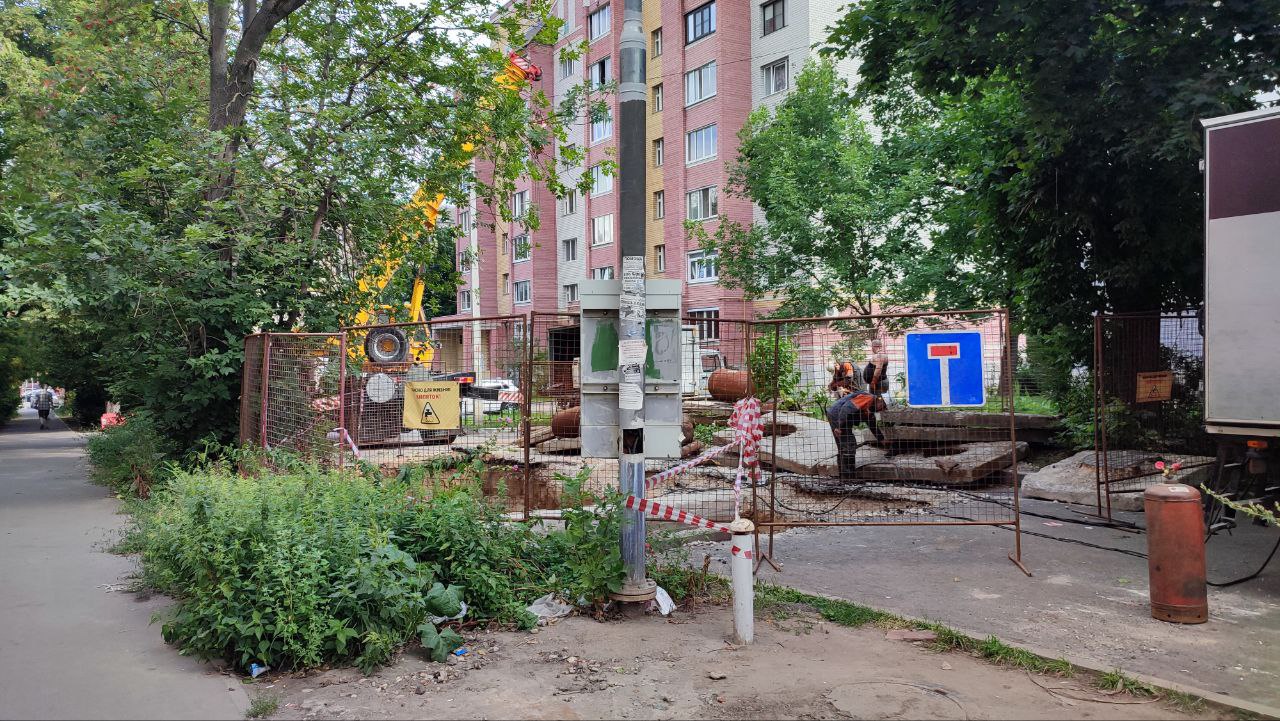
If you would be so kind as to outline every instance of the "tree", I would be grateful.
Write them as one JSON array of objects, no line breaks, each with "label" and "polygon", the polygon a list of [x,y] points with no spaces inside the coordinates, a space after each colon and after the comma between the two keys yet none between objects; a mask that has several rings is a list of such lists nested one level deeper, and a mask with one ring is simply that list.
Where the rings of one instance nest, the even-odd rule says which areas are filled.
[{"label": "tree", "polygon": [[968,0],[940,4],[923,0],[867,0],[852,7],[832,29],[829,52],[861,60],[858,95],[871,106],[904,88],[942,111],[944,125],[958,122],[972,140],[941,156],[960,192],[935,216],[952,249],[967,248],[990,253],[992,271],[1005,277],[1010,302],[1030,329],[1059,336],[1078,360],[1087,357],[1088,337],[1083,331],[1090,311],[1132,311],[1183,306],[1200,302],[1202,212],[1198,118],[1255,108],[1259,92],[1275,89],[1280,72],[1280,0],[1235,3],[1200,0],[1107,0],[1071,3],[996,3]]},{"label": "tree", "polygon": [[[565,141],[559,114],[539,95],[530,109],[529,90],[491,81],[507,62],[500,41],[539,27],[532,41],[548,41],[558,29],[541,2],[498,15],[489,0],[439,0],[410,4],[389,0],[240,3],[237,17],[217,0],[206,7],[187,0],[64,1],[0,4],[3,56],[22,71],[4,75],[0,109],[0,279],[0,312],[35,328],[51,348],[41,355],[51,376],[81,388],[107,390],[127,408],[146,409],[181,448],[207,436],[230,441],[235,430],[243,335],[260,330],[334,330],[375,299],[359,293],[354,280],[386,260],[427,268],[434,293],[454,295],[452,225],[426,234],[420,212],[405,206],[415,188],[463,199],[470,186],[483,200],[503,196],[522,174],[551,179],[551,145]],[[462,144],[484,137],[477,150],[495,171],[483,184],[472,176]]]}]

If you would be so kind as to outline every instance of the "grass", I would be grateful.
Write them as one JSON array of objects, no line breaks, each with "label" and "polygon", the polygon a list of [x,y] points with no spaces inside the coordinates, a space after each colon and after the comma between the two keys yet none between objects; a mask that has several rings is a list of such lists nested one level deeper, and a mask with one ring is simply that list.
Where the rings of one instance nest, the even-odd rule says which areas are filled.
[{"label": "grass", "polygon": [[264,718],[272,715],[278,710],[279,702],[278,696],[270,695],[262,695],[253,699],[249,708],[246,712],[246,718]]}]

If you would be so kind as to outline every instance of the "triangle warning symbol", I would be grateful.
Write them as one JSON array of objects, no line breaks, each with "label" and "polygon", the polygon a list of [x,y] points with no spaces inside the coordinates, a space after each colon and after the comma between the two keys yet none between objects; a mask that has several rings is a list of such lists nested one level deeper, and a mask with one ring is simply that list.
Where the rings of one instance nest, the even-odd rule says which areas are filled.
[{"label": "triangle warning symbol", "polygon": [[441,420],[434,410],[430,402],[425,400],[423,403],[422,418],[422,423],[433,425],[440,424]]}]

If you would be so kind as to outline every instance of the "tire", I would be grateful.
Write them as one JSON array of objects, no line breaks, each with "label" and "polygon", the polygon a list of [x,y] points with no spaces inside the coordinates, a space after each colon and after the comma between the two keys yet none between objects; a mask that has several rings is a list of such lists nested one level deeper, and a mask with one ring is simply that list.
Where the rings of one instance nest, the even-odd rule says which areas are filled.
[{"label": "tire", "polygon": [[409,346],[406,335],[402,329],[394,327],[384,327],[369,330],[364,346],[366,357],[374,363],[401,363],[407,360],[409,353]]}]

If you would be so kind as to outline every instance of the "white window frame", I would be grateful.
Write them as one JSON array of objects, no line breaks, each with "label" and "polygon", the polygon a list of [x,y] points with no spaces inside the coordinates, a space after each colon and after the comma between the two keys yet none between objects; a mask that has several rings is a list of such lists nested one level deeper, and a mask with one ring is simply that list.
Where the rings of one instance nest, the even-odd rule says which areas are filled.
[{"label": "white window frame", "polygon": [[[720,307],[707,307],[689,309],[685,315],[694,319],[699,331],[699,339],[703,341],[718,341],[720,337]],[[714,333],[710,330],[714,327]]]},{"label": "white window frame", "polygon": [[665,243],[655,245],[655,271],[661,273],[666,271],[666,247]]},{"label": "white window frame", "polygon": [[577,211],[578,192],[576,188],[571,188],[566,191],[565,195],[560,201],[560,215],[574,215]]},{"label": "white window frame", "polygon": [[718,126],[715,123],[686,132],[686,165],[693,165],[715,159],[718,153]]},{"label": "white window frame", "polygon": [[593,145],[611,138],[613,125],[612,110],[610,108],[608,114],[604,120],[591,122],[591,142]]},{"label": "white window frame", "polygon": [[587,32],[589,42],[593,42],[608,35],[611,30],[611,5],[605,4],[587,16]]},{"label": "white window frame", "polygon": [[[512,237],[512,263],[521,263],[530,261],[532,257],[532,242],[527,233]],[[523,254],[520,252],[523,248]]]},{"label": "white window frame", "polygon": [[692,284],[717,282],[718,278],[718,252],[699,249],[686,252],[686,267],[688,283]]},{"label": "white window frame", "polygon": [[[762,82],[764,86],[764,97],[787,91],[789,87],[789,57],[784,57],[762,66]],[[782,85],[779,89],[774,82],[776,77],[781,77]]]},{"label": "white window frame", "polygon": [[471,290],[461,290],[459,293],[459,298],[458,305],[459,311],[469,311],[472,309],[471,294]]},{"label": "white window frame", "polygon": [[471,268],[471,258],[469,249],[465,249],[457,252],[458,262],[457,268],[459,273],[469,273]]},{"label": "white window frame", "polygon": [[566,238],[561,240],[561,249],[562,257],[565,262],[569,262],[576,261],[578,256],[577,247],[577,238]]},{"label": "white window frame", "polygon": [[566,305],[574,303],[579,301],[579,287],[577,283],[572,283],[562,286],[562,291]]},{"label": "white window frame", "polygon": [[595,197],[607,194],[613,191],[614,183],[614,179],[612,175],[608,173],[602,163],[591,166],[590,170],[591,180],[591,189],[590,193],[591,197]]},{"label": "white window frame", "polygon": [[[531,280],[523,280],[514,282],[514,292],[513,303],[520,305],[532,303]],[[524,296],[522,301],[522,291]]]},{"label": "white window frame", "polygon": [[509,296],[511,292],[511,282],[509,273],[505,273],[502,275],[503,283],[502,294],[505,296]]},{"label": "white window frame", "polygon": [[[716,33],[716,4],[714,0],[697,7],[684,14],[685,46],[689,45]],[[691,37],[695,16],[703,12],[707,11],[704,32],[696,37]]]},{"label": "white window frame", "polygon": [[[610,213],[592,218],[592,247],[608,245],[614,242],[614,214]],[[601,235],[598,231],[602,228],[607,229],[606,233],[607,239],[602,241],[598,239]]]},{"label": "white window frame", "polygon": [[718,91],[718,75],[716,62],[713,60],[685,73],[684,80],[685,106],[688,107],[715,97]]},{"label": "white window frame", "polygon": [[664,138],[658,138],[653,140],[651,144],[653,159],[653,163],[654,167],[662,167],[664,160]]},{"label": "white window frame", "polygon": [[611,266],[604,266],[591,269],[591,278],[594,280],[610,280],[615,279],[615,275],[614,266],[610,265]]},{"label": "white window frame", "polygon": [[558,63],[559,79],[566,79],[571,77],[577,73],[577,59],[570,57],[561,57]]},{"label": "white window frame", "polygon": [[663,48],[662,47],[663,41],[662,28],[657,28],[651,32],[651,49],[652,57],[661,57]]},{"label": "white window frame", "polygon": [[[718,193],[717,186],[711,185],[686,192],[686,219],[695,222],[704,221],[718,217]],[[692,207],[696,194],[699,210],[710,211],[698,217],[694,216]]]},{"label": "white window frame", "polygon": [[[786,0],[773,0],[761,4],[762,37],[767,36],[786,27]],[[772,7],[774,14],[774,26],[772,30],[768,29],[767,24],[766,11]]]},{"label": "white window frame", "polygon": [[510,207],[513,218],[520,218],[524,216],[528,209],[528,190],[513,192],[511,196],[511,203]]},{"label": "white window frame", "polygon": [[458,210],[457,221],[457,226],[463,229],[464,231],[469,233],[471,226],[471,214],[469,209]]},{"label": "white window frame", "polygon": [[659,220],[665,218],[665,190],[660,190],[653,193],[653,204],[654,208],[653,213],[653,220]]},{"label": "white window frame", "polygon": [[651,88],[651,101],[652,113],[660,113],[663,109],[663,95],[664,83],[658,83]]},{"label": "white window frame", "polygon": [[612,65],[611,56],[606,56],[591,64],[587,81],[588,87],[598,87],[609,83],[612,79]]}]

